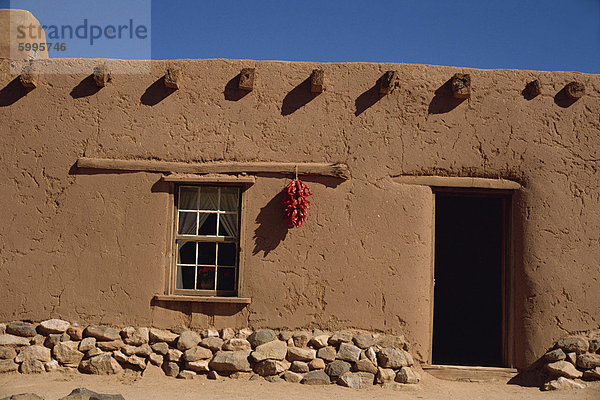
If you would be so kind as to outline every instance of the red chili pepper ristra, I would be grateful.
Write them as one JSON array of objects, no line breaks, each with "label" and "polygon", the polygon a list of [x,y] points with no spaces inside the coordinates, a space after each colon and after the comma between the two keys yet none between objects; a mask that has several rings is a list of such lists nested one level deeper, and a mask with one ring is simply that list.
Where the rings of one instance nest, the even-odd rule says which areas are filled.
[{"label": "red chili pepper ristra", "polygon": [[301,227],[306,218],[310,203],[306,198],[312,194],[308,186],[300,180],[296,179],[293,180],[283,189],[284,195],[283,203],[285,216],[290,227]]}]

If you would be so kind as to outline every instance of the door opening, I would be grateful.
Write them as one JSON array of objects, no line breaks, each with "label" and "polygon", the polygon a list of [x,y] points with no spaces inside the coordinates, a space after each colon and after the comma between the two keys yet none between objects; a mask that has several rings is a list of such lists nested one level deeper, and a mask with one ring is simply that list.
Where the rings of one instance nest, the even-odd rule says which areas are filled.
[{"label": "door opening", "polygon": [[435,236],[433,338],[432,359],[433,364],[500,367],[507,366],[506,333],[506,269],[508,243],[507,239],[508,213],[510,202],[510,195],[485,192],[456,192],[440,190],[435,192]]}]

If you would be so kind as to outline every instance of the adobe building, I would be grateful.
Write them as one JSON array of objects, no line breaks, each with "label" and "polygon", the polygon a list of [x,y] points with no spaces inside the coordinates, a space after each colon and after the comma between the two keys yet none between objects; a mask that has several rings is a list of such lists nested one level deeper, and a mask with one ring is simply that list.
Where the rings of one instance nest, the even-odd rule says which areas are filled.
[{"label": "adobe building", "polygon": [[[152,74],[110,74],[122,64],[134,65],[143,61],[76,59],[37,60],[30,65],[35,84],[11,72],[11,60],[2,59],[0,69],[0,206],[2,213],[0,228],[0,321],[61,319],[87,324],[192,328],[355,329],[404,335],[417,359],[425,363],[525,367],[541,356],[560,336],[598,328],[600,321],[600,170],[600,77],[578,73],[471,69],[421,65],[362,63],[315,63],[238,60],[190,60],[152,61]],[[282,189],[297,175],[312,191],[307,219],[300,228],[290,228],[284,216]],[[90,73],[65,73],[74,64]],[[57,72],[34,74],[41,65]]]}]

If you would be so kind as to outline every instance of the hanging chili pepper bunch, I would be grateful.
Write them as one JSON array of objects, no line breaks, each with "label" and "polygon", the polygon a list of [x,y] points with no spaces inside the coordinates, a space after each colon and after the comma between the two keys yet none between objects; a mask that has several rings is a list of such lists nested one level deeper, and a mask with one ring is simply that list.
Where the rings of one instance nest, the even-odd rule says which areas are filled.
[{"label": "hanging chili pepper bunch", "polygon": [[307,199],[308,196],[312,194],[308,186],[303,182],[297,178],[293,180],[283,189],[284,197],[283,201],[285,217],[288,222],[290,227],[300,227],[306,218],[310,203]]}]

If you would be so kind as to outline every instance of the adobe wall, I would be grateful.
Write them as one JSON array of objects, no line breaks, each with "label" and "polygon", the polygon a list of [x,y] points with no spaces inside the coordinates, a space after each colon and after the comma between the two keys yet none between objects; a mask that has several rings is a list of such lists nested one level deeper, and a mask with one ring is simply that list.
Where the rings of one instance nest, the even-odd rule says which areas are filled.
[{"label": "adobe wall", "polygon": [[[600,324],[600,254],[599,193],[600,133],[599,76],[574,73],[465,69],[417,65],[352,63],[329,64],[219,60],[152,61],[153,74],[114,75],[110,84],[99,90],[86,86],[85,74],[42,74],[39,86],[25,95],[10,74],[9,62],[2,59],[0,73],[0,204],[3,222],[0,226],[0,290],[3,294],[0,321],[54,318],[118,326],[263,327],[278,329],[316,328],[331,329],[353,328],[405,334],[417,358],[428,360],[430,335],[432,231],[432,193],[428,187],[395,183],[391,177],[406,174],[501,177],[518,181],[524,187],[515,195],[515,311],[516,363],[521,367],[543,354],[546,348],[566,333],[595,328]],[[290,179],[283,175],[261,175],[247,193],[243,295],[253,298],[250,305],[153,303],[152,296],[164,293],[171,205],[168,186],[160,181],[161,174],[79,170],[73,164],[83,155],[90,157],[184,161],[224,161],[341,162],[348,164],[352,177],[344,182],[330,178],[306,178],[314,194],[308,219],[303,228],[288,230],[280,216],[280,191]],[[472,99],[454,105],[436,92],[455,72],[470,72],[473,84]],[[257,67],[255,90],[240,98],[231,96],[227,89],[242,67]],[[553,97],[572,79],[586,83],[586,96],[568,106]],[[301,84],[316,66],[325,70],[327,91],[310,97]],[[398,70],[402,84],[392,94],[379,98],[375,82],[387,70]],[[182,68],[181,88],[165,97],[160,80],[169,64]],[[73,65],[88,64],[90,73],[99,60],[51,60],[43,61],[60,72]],[[542,82],[542,95],[527,101],[521,94],[526,82],[536,77]]]}]

